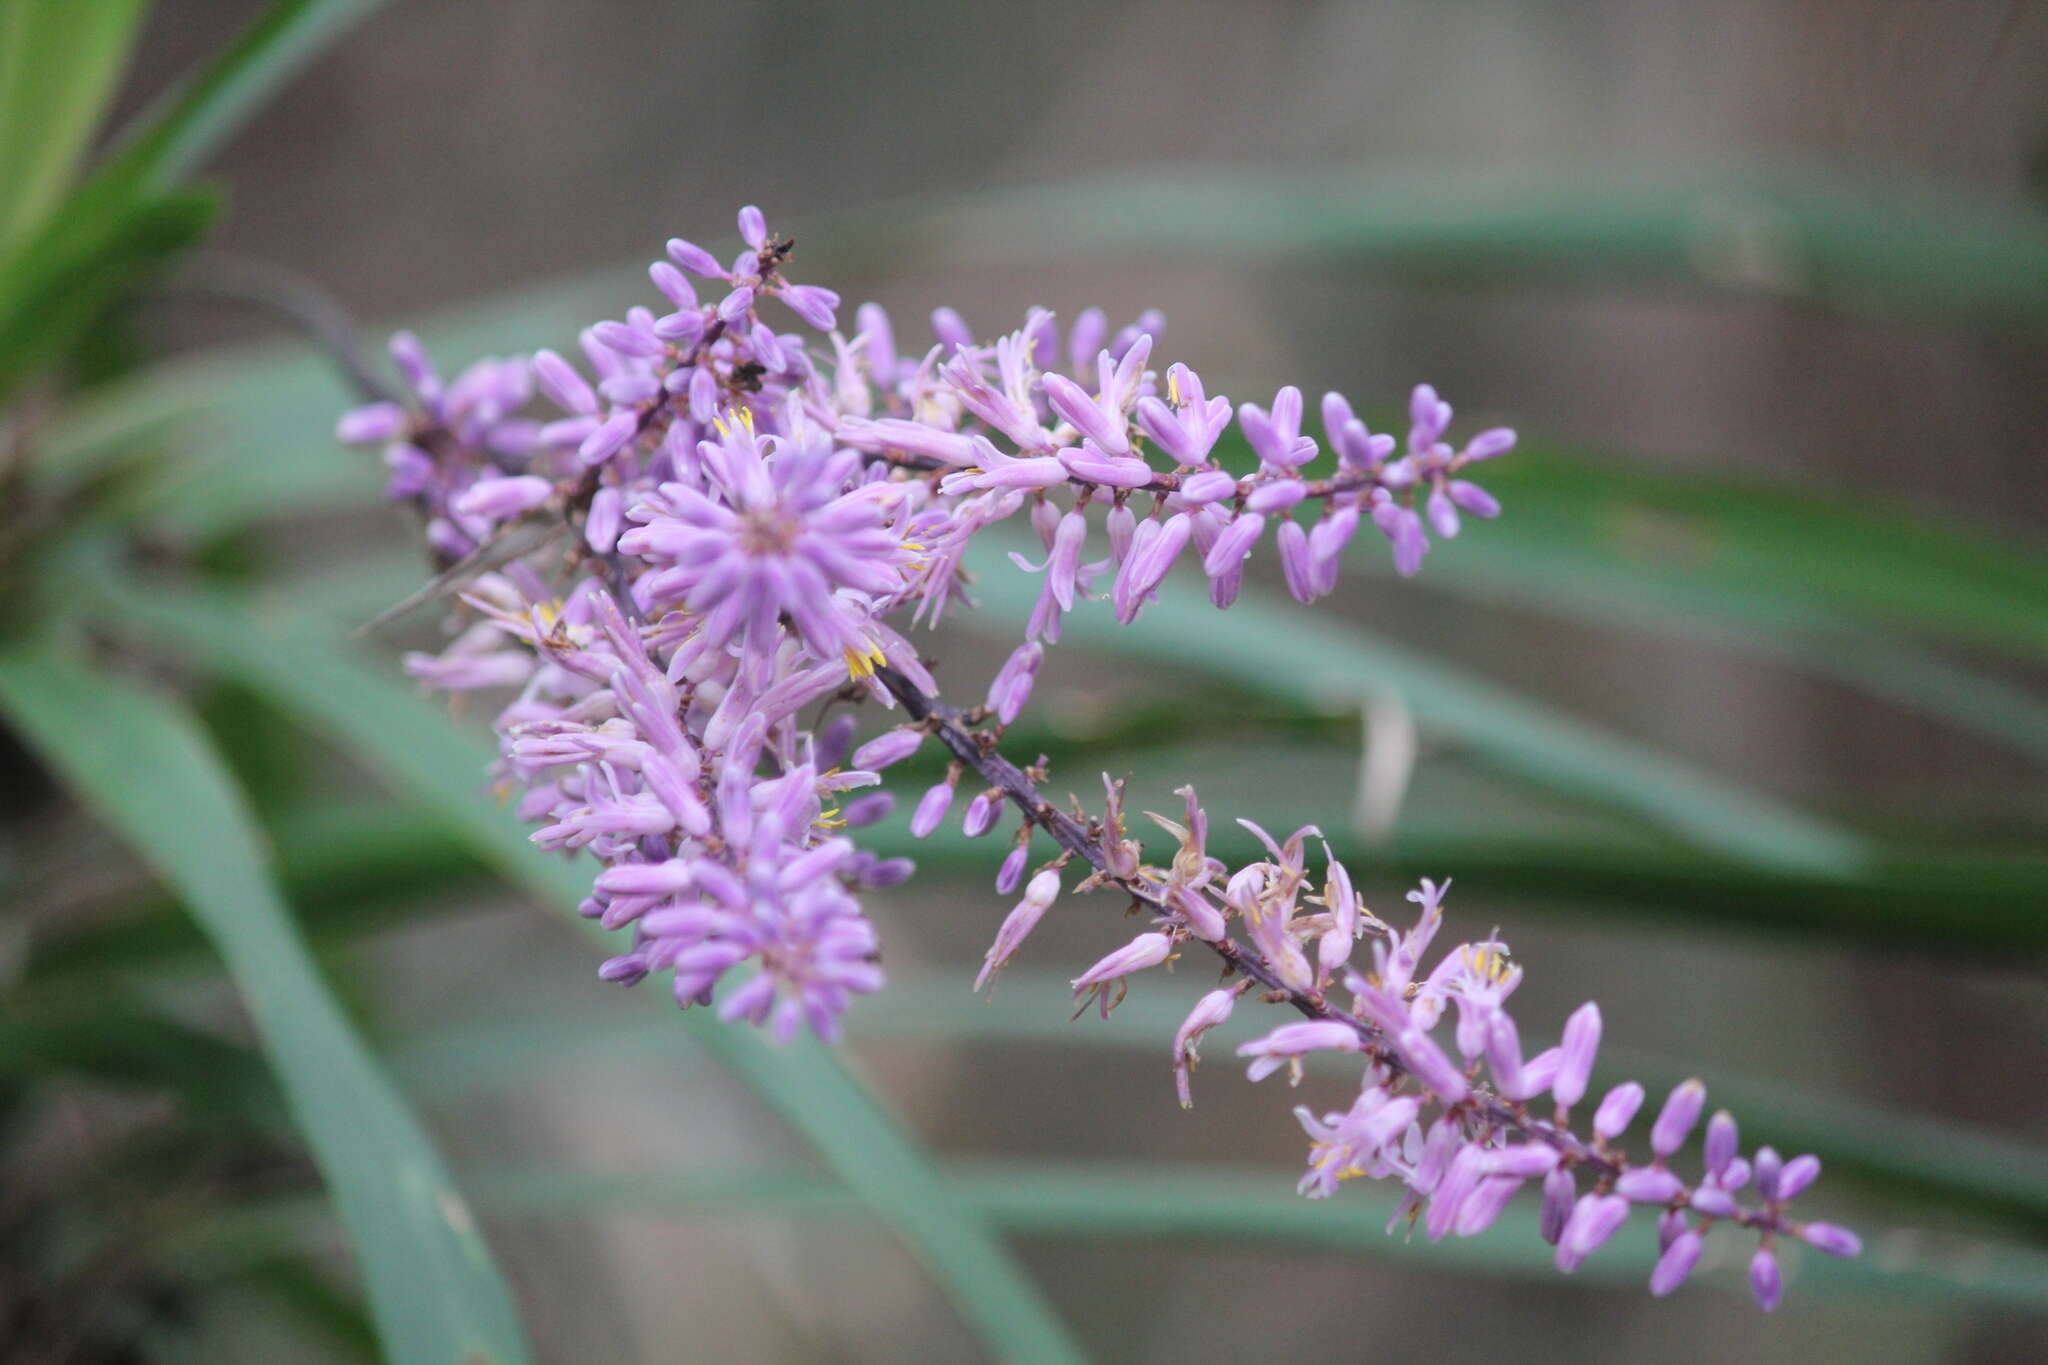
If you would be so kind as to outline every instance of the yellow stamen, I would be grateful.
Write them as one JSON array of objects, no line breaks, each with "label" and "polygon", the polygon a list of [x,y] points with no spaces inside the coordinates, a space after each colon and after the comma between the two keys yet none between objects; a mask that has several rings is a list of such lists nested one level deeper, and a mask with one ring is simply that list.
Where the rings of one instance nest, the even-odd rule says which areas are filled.
[{"label": "yellow stamen", "polygon": [[844,649],[843,653],[851,675],[857,679],[865,679],[873,675],[875,667],[887,662],[882,649],[870,641],[866,650],[862,651],[849,646]]},{"label": "yellow stamen", "polygon": [[1179,391],[1177,370],[1169,370],[1168,377],[1168,389],[1170,406],[1177,408],[1183,403]]},{"label": "yellow stamen", "polygon": [[1510,966],[1506,953],[1498,949],[1468,949],[1466,955],[1468,968],[1483,981],[1498,984],[1508,973]]}]

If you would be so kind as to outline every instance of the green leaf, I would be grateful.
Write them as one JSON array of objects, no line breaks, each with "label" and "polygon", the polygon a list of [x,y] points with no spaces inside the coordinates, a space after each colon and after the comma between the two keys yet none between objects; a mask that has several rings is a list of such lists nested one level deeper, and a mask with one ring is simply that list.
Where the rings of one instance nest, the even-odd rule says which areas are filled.
[{"label": "green leaf", "polygon": [[932,256],[1043,260],[1195,253],[1324,270],[1336,266],[1439,280],[1538,279],[1631,284],[1680,283],[1909,318],[2048,325],[2048,224],[2040,215],[1958,195],[1946,187],[1875,187],[1818,174],[1662,182],[1640,174],[1572,178],[1546,173],[1453,172],[1432,168],[1361,175],[1340,169],[1311,174],[1128,176],[981,192],[933,204],[929,199],[884,204],[823,223],[805,237],[826,245],[831,261],[856,266]]},{"label": "green leaf", "polygon": [[[1714,1104],[1738,1115],[1747,1141],[1820,1156],[1831,1175],[1857,1176],[1892,1193],[1914,1192],[1951,1210],[1967,1209],[2041,1233],[2048,1230],[2048,1162],[2039,1146],[1969,1125],[1903,1113],[1717,1069],[1707,1077]],[[1133,992],[1108,1020],[1073,1021],[1069,980],[1053,972],[1012,967],[986,995],[971,990],[971,970],[895,977],[886,993],[859,1004],[848,1020],[852,1038],[871,1047],[899,1043],[1033,1043],[1062,1048],[1106,1048],[1156,1054],[1185,1018],[1192,993],[1167,987]],[[390,1058],[393,1072],[412,1092],[445,1100],[529,1085],[549,1067],[572,1068],[595,1056],[657,1059],[673,1046],[669,1031],[651,1022],[622,1023],[612,1010],[586,1010],[568,1014],[501,1013],[466,1021],[401,1046]],[[1243,1088],[1230,1049],[1272,1025],[1256,1011],[1243,1011],[1207,1036],[1196,1096]],[[1668,1058],[1611,1046],[1603,1048],[1595,1093],[1626,1079],[1636,1079],[1655,1095],[1698,1073]],[[1532,1036],[1525,1042],[1532,1053],[1552,1040]],[[1158,1084],[1168,1085],[1162,1060]]]},{"label": "green leaf", "polygon": [[115,151],[0,268],[0,395],[68,347],[112,305],[177,253],[197,242],[216,206],[214,198],[176,189],[177,182],[286,78],[379,4],[379,0],[279,0],[228,47],[123,134]]},{"label": "green leaf", "polygon": [[0,397],[32,373],[61,357],[116,304],[203,238],[219,208],[217,197],[208,191],[168,191],[126,202],[101,216],[61,212],[19,251],[0,265]]},{"label": "green leaf", "polygon": [[[122,622],[151,632],[207,669],[240,682],[341,744],[408,798],[435,812],[482,860],[540,900],[568,913],[588,894],[589,869],[544,854],[529,842],[515,820],[483,799],[479,783],[492,751],[435,708],[409,695],[395,679],[339,647],[325,631],[283,610],[260,610],[225,595],[156,587],[142,595],[112,577],[91,584]],[[830,1050],[807,1039],[776,1048],[751,1029],[720,1023],[707,1011],[693,1010],[671,1020],[760,1095],[816,1148],[827,1164],[900,1235],[984,1339],[1009,1358],[1037,1361],[1081,1360],[1081,1352],[1037,1289],[993,1232],[945,1193],[914,1140]],[[609,945],[611,937],[584,921],[593,938]],[[672,1013],[657,994],[641,997]]]},{"label": "green leaf", "polygon": [[[1354,876],[1405,879],[1454,871],[1461,885],[1581,917],[1604,912],[1638,923],[1660,921],[1826,942],[1853,940],[1869,951],[1906,951],[1993,960],[2048,955],[2048,920],[2038,909],[2048,895],[2048,859],[2031,850],[1927,848],[1886,840],[1855,870],[1815,871],[1738,862],[1664,839],[1630,838],[1611,816],[1598,836],[1564,825],[1561,811],[1548,811],[1559,829],[1489,811],[1482,820],[1405,821],[1385,843],[1358,839],[1342,827],[1350,795],[1315,770],[1329,755],[1292,747],[1267,748],[1257,772],[1290,774],[1285,796],[1264,795],[1229,812],[1281,830],[1317,823]],[[1192,781],[1219,815],[1215,794],[1241,789],[1248,768],[1218,763],[1215,755],[1176,751],[1092,754],[1094,769],[1131,773],[1137,794]],[[987,840],[968,840],[950,825],[916,841],[903,812],[862,832],[862,846],[881,856],[912,856],[926,870],[986,876],[996,858]],[[1211,832],[1212,850],[1225,859],[1256,856],[1258,846],[1247,833],[1220,817]]]},{"label": "green leaf", "polygon": [[27,644],[0,655],[0,701],[33,746],[193,906],[226,962],[285,1089],[292,1112],[324,1175],[359,1258],[381,1332],[395,1359],[411,1362],[523,1361],[528,1358],[511,1300],[463,1201],[427,1138],[338,1008],[302,946],[288,910],[270,882],[261,847],[238,794],[188,716],[168,701],[82,667],[47,644]]},{"label": "green leaf", "polygon": [[1430,557],[1428,574],[1556,601],[1591,593],[1605,606],[1626,606],[1635,620],[1678,611],[1708,622],[1763,633],[1804,635],[1841,649],[1859,648],[1872,631],[1897,631],[2048,660],[2048,554],[1986,528],[1952,524],[1867,494],[1850,497],[1755,477],[1651,469],[1569,454],[1539,443],[1487,467],[1483,481],[1508,510]]},{"label": "green leaf", "polygon": [[[487,876],[486,868],[429,813],[377,799],[286,810],[267,830],[281,888],[315,947],[347,941],[399,924],[419,922],[425,900]],[[22,988],[37,995],[71,994],[112,976],[183,969],[206,948],[206,941],[173,897],[153,889],[78,927],[30,942]]]},{"label": "green leaf", "polygon": [[0,249],[36,226],[65,189],[124,69],[147,5],[145,0],[8,0],[0,9],[0,184],[8,187],[0,203]]},{"label": "green leaf", "polygon": [[[2048,759],[2048,706],[2019,687],[1942,659],[1908,637],[1997,650],[2022,657],[2048,657],[2048,557],[1987,527],[1953,523],[1906,505],[1864,495],[1852,499],[1798,483],[1758,476],[1663,470],[1525,440],[1513,458],[1488,465],[1480,479],[1508,508],[1498,521],[1472,522],[1464,536],[1433,553],[1416,587],[1550,612],[1611,627],[1648,630],[1773,659],[2038,758]],[[1349,556],[1345,571],[1392,580],[1390,556],[1368,547]],[[1257,459],[1234,430],[1219,444],[1218,459],[1233,470],[1250,471]]]},{"label": "green leaf", "polygon": [[[1464,744],[1496,768],[1540,785],[1636,811],[1703,846],[1760,866],[1837,876],[1855,874],[1867,866],[1871,852],[1859,837],[1768,797],[1691,768],[1677,759],[1601,731],[1432,658],[1333,619],[1256,593],[1245,593],[1223,629],[1217,612],[1184,574],[1162,586],[1158,599],[1132,626],[1118,626],[1098,602],[1068,617],[1065,640],[1174,670],[1223,677],[1258,691],[1312,706],[1358,706],[1376,693],[1395,692],[1424,726]],[[976,595],[988,609],[962,618],[971,629],[1008,634],[1030,609],[1040,584],[1000,558],[1000,545],[980,544],[968,559],[981,570]]]},{"label": "green leaf", "polygon": [[[1557,1273],[1552,1250],[1539,1238],[1534,1202],[1526,1193],[1482,1236],[1436,1241],[1385,1232],[1395,1199],[1390,1191],[1355,1181],[1331,1201],[1311,1201],[1292,1193],[1293,1172],[1226,1166],[1117,1162],[950,1161],[942,1165],[944,1184],[954,1198],[1012,1233],[1064,1242],[1132,1242],[1185,1250],[1192,1242],[1238,1249],[1251,1246],[1383,1262],[1392,1268],[1541,1282],[1548,1292],[1568,1294],[1583,1285],[1643,1285],[1657,1257],[1653,1229],[1644,1213],[1569,1279]],[[643,1218],[771,1216],[805,1220],[858,1220],[868,1210],[829,1181],[801,1174],[744,1169],[680,1174],[492,1170],[473,1174],[480,1198],[495,1214],[558,1217],[604,1212]],[[1942,1312],[1966,1302],[2038,1312],[2048,1305],[2048,1255],[2009,1243],[1970,1237],[1926,1239],[1918,1246],[1879,1247],[1854,1260],[1828,1259],[1788,1239],[1780,1243],[1791,1301],[1808,1292],[1879,1297]],[[179,1244],[180,1255],[222,1259],[260,1255],[280,1241],[300,1235],[319,1211],[303,1204],[284,1202],[225,1217]],[[1739,1256],[1702,1266],[1686,1290],[1748,1297]],[[1747,1241],[1738,1229],[1718,1235]]]},{"label": "green leaf", "polygon": [[87,999],[39,1009],[15,996],[0,1021],[0,1074],[26,1079],[55,1075],[82,1077],[101,1084],[173,1091],[181,1102],[180,1117],[188,1122],[286,1132],[285,1114],[268,1073],[246,1048],[184,1023],[117,990],[101,990]]},{"label": "green leaf", "polygon": [[385,0],[277,0],[230,44],[126,128],[109,160],[94,181],[127,187],[166,186],[186,177],[223,141],[234,133],[276,90],[335,41],[382,6]]}]

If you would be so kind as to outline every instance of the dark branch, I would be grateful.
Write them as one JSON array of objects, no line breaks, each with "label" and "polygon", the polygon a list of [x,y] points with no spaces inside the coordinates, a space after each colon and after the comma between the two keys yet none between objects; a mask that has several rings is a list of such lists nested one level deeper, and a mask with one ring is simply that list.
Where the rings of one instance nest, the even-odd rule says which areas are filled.
[{"label": "dark branch", "polygon": [[[1044,830],[1060,847],[1088,864],[1102,881],[1116,886],[1137,902],[1161,914],[1171,915],[1158,885],[1143,877],[1118,877],[1111,873],[1099,841],[1077,820],[1046,801],[1028,774],[997,751],[992,736],[967,728],[958,709],[929,696],[898,671],[882,665],[875,674],[913,720],[926,724],[951,753],[1009,799],[1027,820]],[[1370,1055],[1397,1074],[1408,1070],[1377,1025],[1328,1001],[1321,993],[1303,992],[1287,986],[1257,950],[1227,936],[1216,941],[1202,940],[1230,969],[1263,986],[1309,1019],[1339,1022],[1355,1030]],[[1611,1178],[1623,1169],[1623,1162],[1589,1144],[1562,1125],[1530,1116],[1525,1108],[1475,1087],[1463,1104],[1495,1126],[1517,1131],[1557,1149],[1573,1162]]]}]

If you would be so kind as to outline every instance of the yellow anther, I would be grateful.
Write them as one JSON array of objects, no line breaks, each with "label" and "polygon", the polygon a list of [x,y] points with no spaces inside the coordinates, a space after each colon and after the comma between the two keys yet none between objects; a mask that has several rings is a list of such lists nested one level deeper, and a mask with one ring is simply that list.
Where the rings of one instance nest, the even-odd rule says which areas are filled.
[{"label": "yellow anther", "polygon": [[1168,384],[1169,402],[1172,407],[1179,408],[1182,403],[1178,383],[1178,371],[1170,369],[1168,373]]},{"label": "yellow anther", "polygon": [[850,673],[855,679],[865,679],[872,676],[876,667],[886,662],[884,651],[870,641],[866,650],[858,650],[849,646],[842,651]]},{"label": "yellow anther", "polygon": [[1507,975],[1510,965],[1505,952],[1497,948],[1492,950],[1468,948],[1466,954],[1467,965],[1470,971],[1484,981],[1497,984]]}]

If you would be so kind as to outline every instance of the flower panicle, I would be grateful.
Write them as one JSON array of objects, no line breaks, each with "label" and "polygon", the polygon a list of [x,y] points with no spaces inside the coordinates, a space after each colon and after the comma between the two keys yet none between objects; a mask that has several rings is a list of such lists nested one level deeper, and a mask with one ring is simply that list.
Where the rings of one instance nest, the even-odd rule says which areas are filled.
[{"label": "flower panicle", "polygon": [[[1602,1031],[1597,1006],[1573,1013],[1558,1045],[1529,1055],[1507,1006],[1523,973],[1498,935],[1434,952],[1447,885],[1423,881],[1405,931],[1373,914],[1312,825],[1280,837],[1243,821],[1266,855],[1234,867],[1209,851],[1209,821],[1191,787],[1172,817],[1144,812],[1173,841],[1164,863],[1148,862],[1119,781],[1106,776],[1100,818],[1061,811],[1039,795],[1046,760],[1020,768],[999,743],[1026,708],[1067,616],[1101,594],[1119,623],[1134,623],[1186,564],[1197,565],[1216,608],[1229,608],[1268,533],[1286,589],[1305,604],[1336,591],[1344,550],[1368,521],[1385,539],[1398,573],[1415,574],[1432,545],[1501,510],[1471,476],[1516,445],[1507,427],[1453,439],[1451,405],[1426,383],[1409,394],[1405,436],[1371,430],[1341,394],[1325,394],[1314,416],[1299,388],[1235,404],[1184,363],[1166,361],[1157,312],[1115,330],[1099,309],[1064,328],[1043,308],[991,340],[942,307],[920,353],[884,310],[790,278],[795,244],[747,207],[731,261],[678,237],[648,269],[649,301],[583,329],[573,349],[481,360],[446,380],[409,333],[391,342],[404,397],[345,413],[337,436],[384,452],[388,497],[417,509],[436,569],[463,579],[448,646],[404,661],[424,686],[501,694],[494,779],[542,847],[595,860],[583,913],[627,938],[599,974],[624,985],[665,976],[678,1003],[789,1036],[838,1037],[850,1002],[885,985],[879,939],[861,897],[909,878],[913,863],[862,848],[863,830],[894,815],[898,793],[874,789],[897,764],[926,766],[908,826],[921,839],[954,820],[968,838],[1003,835],[999,894],[1022,893],[994,936],[974,985],[987,987],[1069,886],[1124,894],[1151,922],[1072,981],[1078,1007],[1109,1012],[1139,976],[1193,952],[1219,958],[1226,980],[1199,999],[1172,1042],[1172,1074],[1185,1106],[1204,1037],[1256,994],[1300,1015],[1238,1048],[1255,1081],[1333,1053],[1361,1070],[1357,1100],[1340,1112],[1295,1111],[1312,1145],[1301,1192],[1322,1199],[1354,1177],[1400,1181],[1401,1214],[1433,1238],[1481,1232],[1525,1185],[1540,1187],[1543,1231],[1567,1271],[1597,1252],[1637,1208],[1658,1208],[1663,1251],[1650,1285],[1661,1296],[1685,1281],[1711,1228],[1736,1225],[1760,1236],[1750,1280],[1766,1309],[1778,1302],[1780,1238],[1854,1255],[1854,1234],[1788,1212],[1819,1163],[1738,1151],[1732,1117],[1707,1120],[1704,1171],[1685,1177],[1673,1163],[1700,1120],[1705,1092],[1692,1082],[1667,1097],[1648,1130],[1648,1160],[1629,1159],[1619,1145],[1644,1098],[1639,1086],[1614,1087],[1576,1127]],[[970,712],[950,707],[908,630],[970,600],[969,549],[1004,526],[1037,550],[1009,558],[1041,583],[1021,639]],[[862,741],[858,716],[878,707],[897,718]]]}]

